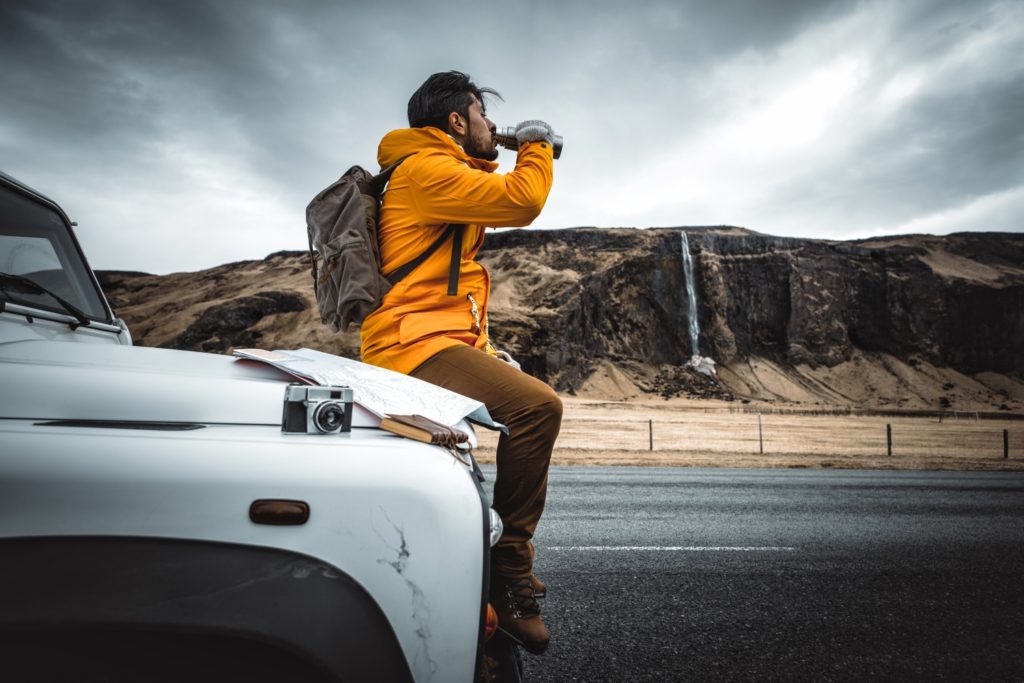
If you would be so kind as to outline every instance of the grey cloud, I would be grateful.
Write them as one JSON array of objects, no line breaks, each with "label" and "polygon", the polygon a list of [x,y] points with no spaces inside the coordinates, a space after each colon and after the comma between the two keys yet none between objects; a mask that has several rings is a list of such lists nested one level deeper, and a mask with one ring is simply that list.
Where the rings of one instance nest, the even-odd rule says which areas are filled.
[{"label": "grey cloud", "polygon": [[684,4],[666,3],[678,8],[678,12],[686,19],[684,32],[676,46],[688,58],[703,57],[702,62],[745,51],[771,51],[801,33],[809,27],[835,18],[851,11],[856,5],[845,0],[780,0],[761,2],[750,2],[743,0],[728,0],[709,3],[691,0]]},{"label": "grey cloud", "polygon": [[115,171],[129,159],[153,157],[153,144],[188,135],[213,146],[230,144],[226,131],[252,143],[230,151],[237,156],[251,156],[250,164],[261,169],[279,166],[314,149],[315,142],[303,137],[311,129],[302,112],[313,109],[282,66],[281,50],[274,51],[273,16],[264,11],[244,12],[241,7],[222,3],[107,3],[39,3],[4,6],[4,62],[23,67],[3,70],[0,81],[5,91],[19,93],[7,113],[18,130],[17,144],[32,143],[32,154],[52,154],[52,161],[93,165]]},{"label": "grey cloud", "polygon": [[[983,73],[970,73],[970,80],[941,80],[927,84],[926,89],[877,129],[856,140],[848,152],[793,179],[776,197],[782,206],[817,203],[819,215],[831,214],[834,227],[894,226],[920,216],[963,206],[980,197],[1024,186],[1024,68],[995,63]],[[911,15],[892,33],[896,41],[887,49],[892,65],[928,64],[929,59],[955,48],[973,32],[984,28],[986,16],[955,22],[941,12],[924,17]],[[911,24],[921,29],[916,40],[904,45],[898,39]],[[833,130],[830,134],[841,137],[845,131]],[[1024,229],[1023,216],[1017,228]]]},{"label": "grey cloud", "polygon": [[[885,75],[940,60],[951,47],[991,29],[1008,4],[944,0],[899,3],[831,1],[668,1],[624,3],[601,0],[484,5],[468,0],[437,2],[353,2],[297,1],[63,2],[40,0],[0,4],[0,90],[14,95],[0,100],[0,152],[8,169],[31,184],[38,175],[83,187],[110,200],[118,183],[160,185],[170,193],[186,186],[166,148],[181,141],[185,150],[203,150],[258,180],[300,218],[307,197],[353,162],[372,166],[378,139],[391,128],[402,126],[408,96],[430,72],[458,67],[507,95],[492,111],[499,124],[532,117],[548,118],[568,140],[558,171],[578,176],[562,187],[594,184],[587,178],[640,172],[664,154],[665,136],[692,136],[745,107],[742,96],[722,97],[711,80],[718,66],[744,56],[769,65],[795,40],[862,12],[888,18],[880,36],[850,35],[849,44],[880,42],[878,74],[864,95],[876,97]],[[920,212],[1021,184],[1021,71],[1006,62],[966,82],[932,84],[881,126],[849,141],[849,149],[796,177],[764,212],[790,215],[795,223],[822,216],[834,223],[894,224]],[[600,224],[600,213],[575,221]],[[663,222],[687,223],[682,213]],[[757,216],[744,222],[757,230]]]},{"label": "grey cloud", "polygon": [[[14,65],[0,71],[0,90],[17,95],[5,98],[4,109],[5,124],[13,127],[16,139],[23,144],[33,144],[35,154],[45,154],[47,147],[63,150],[83,146],[110,152],[120,148],[131,136],[153,134],[152,120],[157,108],[156,102],[142,93],[137,84],[105,65],[97,63],[84,64],[81,57],[72,53],[72,43],[50,34],[37,18],[6,5],[0,11],[0,53],[5,64]],[[38,144],[45,141],[54,145]]]},{"label": "grey cloud", "polygon": [[[960,93],[924,98],[914,106],[907,116],[861,149],[857,157],[866,160],[859,165],[876,187],[867,206],[872,208],[873,220],[880,223],[898,213],[907,220],[918,212],[930,212],[954,207],[979,196],[1012,188],[1024,183],[1024,169],[1020,162],[1024,155],[1024,138],[1021,131],[1021,113],[1024,109],[1024,78],[1018,77],[1008,82],[1000,83],[987,91],[969,90]],[[869,172],[871,158],[879,161],[874,172]]]}]

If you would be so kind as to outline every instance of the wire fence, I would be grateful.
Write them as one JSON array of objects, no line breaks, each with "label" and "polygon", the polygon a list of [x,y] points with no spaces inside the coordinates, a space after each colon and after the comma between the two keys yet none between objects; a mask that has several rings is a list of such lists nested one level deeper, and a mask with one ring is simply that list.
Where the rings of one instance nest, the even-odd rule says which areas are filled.
[{"label": "wire fence", "polygon": [[[1024,459],[1024,421],[1013,419],[994,419],[962,413],[956,417],[941,415],[860,415],[842,412],[815,411],[760,413],[724,409],[704,410],[681,410],[655,409],[645,413],[643,407],[619,409],[567,405],[556,449],[576,451],[611,451],[658,457],[658,453],[748,454],[769,456],[775,454],[884,458]],[[494,447],[497,437],[481,435],[481,446]]]}]

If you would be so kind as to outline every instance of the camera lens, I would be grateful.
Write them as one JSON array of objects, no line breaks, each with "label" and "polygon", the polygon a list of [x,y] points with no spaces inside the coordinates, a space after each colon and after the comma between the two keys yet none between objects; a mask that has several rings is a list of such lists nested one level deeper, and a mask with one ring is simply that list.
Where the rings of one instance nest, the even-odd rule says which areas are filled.
[{"label": "camera lens", "polygon": [[319,404],[314,412],[313,419],[313,423],[318,430],[324,433],[329,433],[338,432],[343,426],[345,411],[345,407],[343,403],[329,401]]}]

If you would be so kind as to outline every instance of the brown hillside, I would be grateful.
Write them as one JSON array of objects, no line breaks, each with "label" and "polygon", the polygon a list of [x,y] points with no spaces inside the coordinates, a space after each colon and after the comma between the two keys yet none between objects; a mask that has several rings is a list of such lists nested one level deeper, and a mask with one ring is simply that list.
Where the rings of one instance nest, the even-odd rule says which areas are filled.
[{"label": "brown hillside", "polygon": [[[1024,406],[1024,237],[1011,234],[961,234],[942,237],[906,236],[856,242],[776,238],[735,228],[686,228],[696,271],[701,354],[718,362],[717,382],[684,367],[692,352],[687,331],[688,306],[682,269],[680,230],[586,229],[492,233],[480,257],[492,273],[491,331],[495,341],[522,361],[524,368],[570,394],[605,399],[693,396],[837,407],[1021,412]],[[312,348],[358,358],[358,335],[332,335],[318,321],[304,252],[278,252],[263,260],[234,263],[203,271],[162,276],[109,271],[98,274],[116,312],[128,322],[137,344],[225,352],[235,347]]]}]

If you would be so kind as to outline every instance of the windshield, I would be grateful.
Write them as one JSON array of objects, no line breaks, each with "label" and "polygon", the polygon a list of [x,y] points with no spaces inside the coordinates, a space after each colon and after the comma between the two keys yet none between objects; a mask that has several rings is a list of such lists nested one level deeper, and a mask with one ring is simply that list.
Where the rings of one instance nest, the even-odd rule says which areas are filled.
[{"label": "windshield", "polygon": [[[7,188],[0,187],[0,272],[27,278],[71,303],[89,317],[99,321],[107,321],[108,315],[100,295],[63,219],[58,213]],[[50,296],[44,293],[34,293],[22,287],[2,289],[0,296],[13,303],[64,313],[65,309]]]}]

